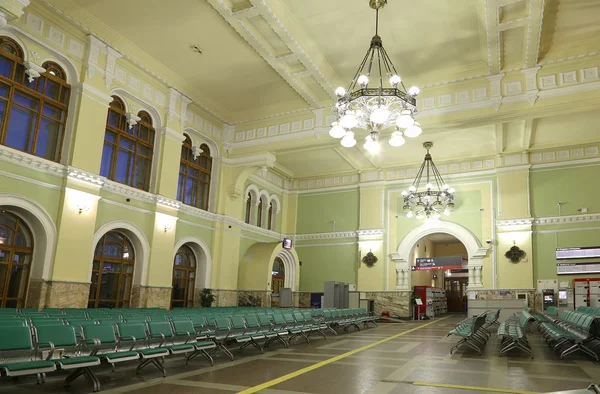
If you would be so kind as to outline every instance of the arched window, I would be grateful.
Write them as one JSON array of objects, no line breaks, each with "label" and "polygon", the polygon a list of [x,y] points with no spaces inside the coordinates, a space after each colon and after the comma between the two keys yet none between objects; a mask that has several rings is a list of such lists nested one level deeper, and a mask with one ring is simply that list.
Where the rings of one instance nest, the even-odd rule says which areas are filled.
[{"label": "arched window", "polygon": [[185,204],[197,207],[201,209],[208,210],[209,193],[212,164],[212,160],[209,147],[205,144],[200,145],[201,153],[193,148],[191,140],[187,135],[181,150],[180,168],[178,187],[177,199]]},{"label": "arched window", "polygon": [[276,257],[273,264],[272,271],[272,282],[271,280],[272,288],[272,294],[279,294],[280,289],[284,287],[285,279],[285,273],[284,264],[282,260],[278,257]]},{"label": "arched window", "polygon": [[117,182],[125,184],[148,192],[150,183],[155,131],[152,124],[152,120],[149,114],[143,111],[138,112],[139,121],[133,127],[129,127],[123,101],[114,95],[108,113],[100,171],[100,175]]},{"label": "arched window", "polygon": [[130,241],[125,235],[117,231],[110,231],[103,236],[98,243],[95,250],[93,264],[88,308],[118,308],[129,307],[129,303],[131,294],[135,259],[134,250]]},{"label": "arched window", "polygon": [[250,224],[252,207],[252,196],[250,192],[249,192],[247,196],[246,203],[246,208],[245,223]]},{"label": "arched window", "polygon": [[196,258],[191,248],[184,244],[177,252],[174,261],[173,276],[172,285],[171,308],[180,307],[194,307],[193,302],[195,290],[196,264]]},{"label": "arched window", "polygon": [[33,251],[33,238],[31,232],[25,223],[17,216],[5,211],[0,211],[0,307],[5,308],[19,308],[24,306],[25,299],[27,292],[27,288]]},{"label": "arched window", "polygon": [[52,62],[46,62],[41,66],[47,70],[37,78],[33,78],[28,75],[23,62],[23,51],[15,41],[7,37],[0,37],[0,144],[56,162],[60,162],[70,95],[70,86],[66,81],[66,74],[60,66]]},{"label": "arched window", "polygon": [[262,218],[263,202],[262,198],[259,198],[258,209],[257,215],[257,219],[256,226],[261,227],[262,223]]},{"label": "arched window", "polygon": [[268,216],[268,224],[267,228],[270,230],[273,230],[273,203],[271,202],[269,203]]}]

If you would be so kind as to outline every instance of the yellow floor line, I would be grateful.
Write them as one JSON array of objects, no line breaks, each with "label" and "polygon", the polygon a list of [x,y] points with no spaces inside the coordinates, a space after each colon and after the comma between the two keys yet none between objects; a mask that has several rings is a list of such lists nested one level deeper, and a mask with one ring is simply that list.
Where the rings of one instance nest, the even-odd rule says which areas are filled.
[{"label": "yellow floor line", "polygon": [[489,392],[493,392],[513,394],[540,394],[536,392],[507,389],[503,389],[486,387],[468,386],[463,385],[443,384],[439,383],[417,382],[413,382],[412,385],[422,386],[457,389],[478,391]]},{"label": "yellow floor line", "polygon": [[290,373],[275,379],[247,389],[239,392],[238,394],[248,394],[255,393],[301,375],[353,355],[357,353],[371,348],[391,340],[436,323],[441,321],[451,316],[447,316],[436,320],[408,330],[359,348],[342,354]]}]

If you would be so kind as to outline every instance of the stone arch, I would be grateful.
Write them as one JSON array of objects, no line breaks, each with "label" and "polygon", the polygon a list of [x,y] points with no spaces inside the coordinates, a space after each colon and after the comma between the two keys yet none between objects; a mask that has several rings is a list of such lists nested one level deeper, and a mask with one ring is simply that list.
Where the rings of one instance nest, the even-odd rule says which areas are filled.
[{"label": "stone arch", "polygon": [[26,197],[20,195],[4,193],[0,193],[0,207],[18,216],[27,224],[33,235],[34,241],[34,247],[30,275],[30,280],[47,281],[51,280],[57,232],[55,224],[51,217],[44,208],[34,201]]},{"label": "stone arch", "polygon": [[[251,184],[246,188],[244,195],[244,207],[243,211],[245,216],[246,213],[248,198],[250,198],[250,217],[249,224],[256,224],[257,214],[257,207],[259,196],[259,190],[255,185]],[[245,219],[245,217],[241,219]]]},{"label": "stone arch", "polygon": [[258,199],[256,203],[257,207],[257,212],[259,208],[259,203],[261,203],[260,222],[257,219],[256,226],[260,227],[265,228],[268,221],[268,212],[270,197],[267,191],[263,189],[259,192]]},{"label": "stone arch", "polygon": [[281,203],[279,199],[276,195],[272,195],[271,194],[269,203],[270,202],[274,203],[273,206],[275,210],[276,213],[280,213],[281,209]]},{"label": "stone arch", "polygon": [[[134,112],[136,115],[140,111],[145,111],[151,116],[153,123],[153,127],[158,130],[162,127],[163,123],[162,117],[160,112],[151,104],[134,94],[123,88],[119,87],[112,89],[110,95],[116,95],[120,97],[125,103],[127,112]],[[139,108],[136,106],[135,110],[132,109],[131,101],[137,102],[139,104]]]},{"label": "stone arch", "polygon": [[202,133],[194,128],[189,126],[184,127],[184,134],[188,135],[192,141],[193,145],[200,145],[204,142],[210,149],[212,159],[220,157],[220,150],[218,144],[211,138]]},{"label": "stone arch", "polygon": [[195,289],[210,288],[211,284],[212,260],[209,247],[201,239],[191,235],[181,238],[175,245],[173,254],[174,258],[179,249],[184,245],[188,245],[192,250],[196,258],[197,267],[196,268],[196,274]]},{"label": "stone arch", "polygon": [[239,265],[238,284],[238,289],[248,290],[271,291],[271,286],[272,268],[275,258],[278,257],[283,261],[285,269],[285,286],[297,292],[299,285],[299,259],[295,249],[283,249],[281,242],[273,242],[271,243],[255,243],[248,248]]},{"label": "stone arch", "polygon": [[489,249],[488,247],[482,247],[480,240],[468,229],[460,225],[453,222],[436,219],[430,219],[421,225],[413,229],[403,238],[398,247],[396,252],[390,256],[396,264],[397,281],[396,289],[409,291],[411,288],[410,254],[414,247],[422,238],[435,233],[442,233],[451,235],[457,238],[466,248],[468,255],[469,283],[469,288],[479,287],[483,287],[481,280],[482,261]]},{"label": "stone arch", "polygon": [[123,232],[129,239],[133,246],[135,255],[134,274],[133,286],[145,286],[147,282],[148,266],[150,251],[150,245],[144,233],[135,225],[127,221],[115,220],[107,223],[100,227],[94,234],[92,249],[92,259],[89,263],[89,270],[88,277],[92,278],[93,257],[95,249],[102,236],[109,232],[114,230]]}]

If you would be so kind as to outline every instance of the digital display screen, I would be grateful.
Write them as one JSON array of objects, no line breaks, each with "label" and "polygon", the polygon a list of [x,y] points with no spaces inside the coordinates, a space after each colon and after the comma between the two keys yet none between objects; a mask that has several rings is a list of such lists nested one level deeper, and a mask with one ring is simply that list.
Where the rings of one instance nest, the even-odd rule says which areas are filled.
[{"label": "digital display screen", "polygon": [[600,258],[600,246],[595,246],[593,247],[583,247],[561,248],[556,248],[556,259],[559,260],[577,259]]},{"label": "digital display screen", "polygon": [[458,256],[453,256],[451,257],[422,258],[416,258],[416,264],[410,268],[412,270],[427,270],[450,269],[462,269],[462,257]]},{"label": "digital display screen", "polygon": [[567,300],[567,291],[561,291],[563,290],[559,291],[559,300]]},{"label": "digital display screen", "polygon": [[553,301],[553,296],[551,295],[544,295],[544,301]]},{"label": "digital display screen", "polygon": [[286,238],[284,238],[282,243],[282,247],[285,249],[292,249],[292,239]]},{"label": "digital display screen", "polygon": [[588,263],[557,263],[557,274],[562,275],[595,274],[600,273],[600,262],[592,262]]}]

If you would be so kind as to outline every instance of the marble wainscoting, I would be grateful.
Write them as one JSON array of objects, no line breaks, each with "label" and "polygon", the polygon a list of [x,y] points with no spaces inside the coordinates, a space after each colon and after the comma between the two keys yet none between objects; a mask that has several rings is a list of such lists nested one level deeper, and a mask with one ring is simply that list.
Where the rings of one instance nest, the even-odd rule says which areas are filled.
[{"label": "marble wainscoting", "polygon": [[49,283],[41,279],[37,279],[31,278],[30,281],[27,293],[27,297],[25,307],[30,308],[35,308],[42,309],[46,306],[46,302],[48,291],[50,287]]},{"label": "marble wainscoting", "polygon": [[535,289],[495,289],[493,290],[472,290],[467,292],[470,294],[475,293],[477,299],[487,300],[508,299],[516,299],[518,294],[525,293],[527,294],[528,302],[529,307],[535,310],[541,310],[541,294],[535,294]]},{"label": "marble wainscoting", "polygon": [[271,291],[249,290],[238,290],[214,289],[212,291],[215,298],[213,305],[218,307],[225,306],[251,306],[271,307]]},{"label": "marble wainscoting", "polygon": [[374,311],[375,315],[380,315],[384,312],[389,312],[391,316],[403,318],[408,318],[411,316],[410,303],[410,297],[412,293],[411,291],[389,291],[387,292],[365,292],[365,298],[374,300]]},{"label": "marble wainscoting", "polygon": [[71,282],[51,281],[46,283],[46,301],[44,307],[51,308],[87,308],[90,289],[90,283]]},{"label": "marble wainscoting", "polygon": [[299,307],[301,308],[306,307],[310,307],[310,301],[311,293],[309,292],[293,292],[293,303],[295,307]]},{"label": "marble wainscoting", "polygon": [[171,295],[172,287],[155,287],[134,285],[132,291],[130,307],[135,308],[161,308],[170,309],[171,301]]}]

